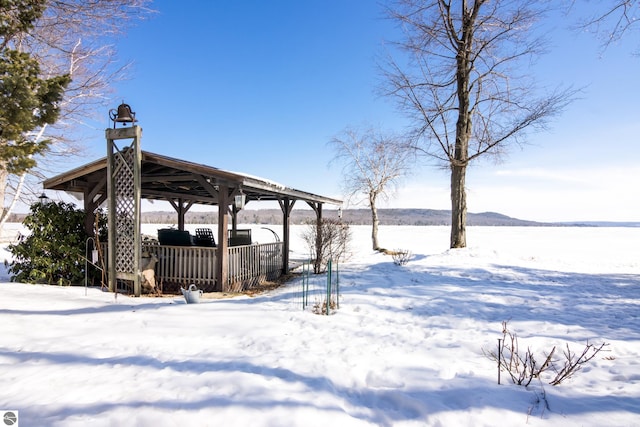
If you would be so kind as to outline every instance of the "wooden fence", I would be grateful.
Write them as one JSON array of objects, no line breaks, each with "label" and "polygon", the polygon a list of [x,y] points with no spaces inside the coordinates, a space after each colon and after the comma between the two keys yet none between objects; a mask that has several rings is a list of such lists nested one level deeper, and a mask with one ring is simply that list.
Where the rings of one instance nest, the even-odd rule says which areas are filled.
[{"label": "wooden fence", "polygon": [[[143,246],[143,253],[147,252],[156,256],[158,261],[155,267],[156,279],[162,286],[164,291],[178,291],[176,285],[187,287],[191,284],[195,284],[200,288],[205,288],[210,291],[215,290],[216,248],[210,247],[180,246],[170,246],[153,244]],[[144,265],[144,257],[142,263]]]},{"label": "wooden fence", "polygon": [[267,280],[272,280],[280,276],[282,271],[283,259],[283,242],[259,244],[228,247],[229,261],[229,282],[232,291],[238,291],[250,288]]}]

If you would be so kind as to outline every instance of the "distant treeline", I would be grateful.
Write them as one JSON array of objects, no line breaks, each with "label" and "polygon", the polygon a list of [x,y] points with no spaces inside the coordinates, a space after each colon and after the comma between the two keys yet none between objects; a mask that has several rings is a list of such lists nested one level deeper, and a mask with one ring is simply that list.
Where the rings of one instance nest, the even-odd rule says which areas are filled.
[{"label": "distant treeline", "polygon": [[[415,209],[378,209],[380,225],[412,225],[417,226],[440,225],[451,225],[451,213],[447,210]],[[474,226],[539,226],[551,224],[516,219],[497,213],[485,212],[487,213],[467,213],[467,225]],[[238,213],[238,222],[245,224],[268,224],[277,225],[282,223],[283,215],[279,209],[267,209],[263,210],[243,210]],[[369,209],[348,209],[342,211],[342,219],[353,225],[371,225],[371,213]],[[142,216],[142,223],[151,223],[172,224],[177,222],[176,213],[165,211],[161,212],[144,212]],[[185,217],[185,222],[192,224],[217,224],[217,211],[211,212],[188,212]],[[307,209],[294,209],[291,214],[290,223],[296,225],[303,224],[316,219],[315,211]],[[338,218],[339,211],[332,209],[324,209],[323,218]]]},{"label": "distant treeline", "polygon": [[[640,222],[608,222],[586,221],[554,223],[538,222],[518,219],[497,213],[489,212],[467,214],[467,225],[472,226],[566,226],[613,227],[640,227]],[[449,210],[415,209],[378,209],[380,225],[408,225],[419,226],[442,225],[447,226],[451,224],[451,214]],[[253,224],[278,225],[282,223],[282,212],[278,209],[266,209],[262,210],[244,210],[238,213],[238,223]],[[177,224],[177,213],[169,211],[142,212],[142,222],[156,224]],[[371,225],[371,213],[369,209],[348,209],[342,211],[342,216],[345,221],[354,225]],[[217,211],[214,207],[211,212],[188,212],[185,217],[186,224],[217,224]],[[315,213],[309,209],[294,209],[291,214],[290,223],[294,225],[304,224],[315,219]],[[7,222],[22,222],[27,215],[26,213],[11,213]],[[338,217],[338,211],[334,209],[324,209],[322,217],[334,219]]]}]

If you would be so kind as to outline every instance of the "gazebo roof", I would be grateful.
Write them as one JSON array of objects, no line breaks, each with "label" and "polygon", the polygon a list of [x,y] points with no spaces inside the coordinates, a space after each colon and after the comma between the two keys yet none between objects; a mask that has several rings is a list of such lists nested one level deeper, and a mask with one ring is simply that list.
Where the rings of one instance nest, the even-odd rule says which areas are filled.
[{"label": "gazebo roof", "polygon": [[[225,185],[232,189],[240,188],[245,195],[247,201],[257,200],[272,201],[281,200],[285,198],[313,203],[341,205],[341,200],[322,196],[284,186],[269,180],[245,174],[223,170],[218,168],[165,156],[145,151],[141,151],[141,195],[143,199],[162,200],[182,200],[197,204],[218,205],[217,191],[218,185]],[[100,159],[45,180],[42,186],[47,189],[91,194],[92,198],[100,195],[105,197],[107,176],[107,157]]]}]

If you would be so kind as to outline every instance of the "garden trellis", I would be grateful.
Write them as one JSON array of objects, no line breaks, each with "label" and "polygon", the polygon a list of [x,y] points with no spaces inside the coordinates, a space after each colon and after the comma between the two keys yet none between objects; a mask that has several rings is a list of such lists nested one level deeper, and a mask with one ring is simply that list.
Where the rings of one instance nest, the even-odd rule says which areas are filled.
[{"label": "garden trellis", "polygon": [[339,276],[339,263],[329,259],[327,263],[325,274],[313,274],[313,265],[311,260],[302,264],[302,278],[300,287],[301,305],[303,310],[306,310],[310,305],[316,314],[323,314],[330,315],[331,311],[339,309],[339,297],[340,293]]}]

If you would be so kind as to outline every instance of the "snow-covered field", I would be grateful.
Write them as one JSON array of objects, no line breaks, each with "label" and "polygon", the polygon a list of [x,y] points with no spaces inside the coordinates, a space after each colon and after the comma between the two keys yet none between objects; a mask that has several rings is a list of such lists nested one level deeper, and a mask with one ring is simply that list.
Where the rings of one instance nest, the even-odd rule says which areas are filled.
[{"label": "snow-covered field", "polygon": [[[332,316],[320,316],[300,308],[300,278],[264,295],[205,300],[187,305],[182,297],[132,298],[79,287],[66,288],[9,283],[6,272],[0,267],[0,410],[18,410],[20,426],[495,426],[640,426],[640,228],[548,228],[468,227],[468,249],[448,250],[448,227],[381,227],[380,244],[390,249],[411,249],[414,258],[405,266],[396,266],[389,257],[370,250],[370,227],[353,227],[352,259],[340,265],[341,308]],[[537,379],[527,388],[511,384],[505,372],[498,386],[496,364],[482,354],[496,348],[504,320],[518,336],[521,351],[528,347],[540,357],[554,346],[581,352],[586,343],[608,343],[608,352],[599,354],[574,377],[555,387]],[[304,256],[305,249],[299,239],[293,239],[294,256]]]}]

